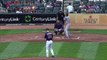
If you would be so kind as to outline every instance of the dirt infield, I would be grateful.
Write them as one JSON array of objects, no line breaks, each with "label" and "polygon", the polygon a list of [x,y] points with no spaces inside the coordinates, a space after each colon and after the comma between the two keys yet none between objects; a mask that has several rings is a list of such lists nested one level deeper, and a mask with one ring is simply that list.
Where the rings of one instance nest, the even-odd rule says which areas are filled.
[{"label": "dirt infield", "polygon": [[21,58],[9,59],[7,60],[81,60],[77,58],[45,58],[41,57],[39,58]]},{"label": "dirt infield", "polygon": [[[73,36],[69,39],[68,39],[63,36],[55,36],[54,38],[54,42],[62,42],[60,41],[67,42],[107,42],[107,35],[93,34],[84,34],[76,33],[72,33],[71,36]],[[31,33],[33,34],[21,34],[7,35],[2,35],[4,36],[0,35],[0,42],[12,42],[16,41],[27,42],[45,42],[44,37],[43,39],[44,35],[43,33],[39,34]],[[40,26],[0,26],[0,29],[30,29],[43,28],[41,29],[49,28],[53,28],[53,25],[47,26],[49,25],[42,25]],[[80,59],[66,58],[17,58],[13,59],[8,59],[11,60],[78,60]]]},{"label": "dirt infield", "polygon": [[[84,34],[76,33],[71,35],[73,36],[69,39],[68,39],[63,36],[55,36],[54,39],[55,42],[62,42],[60,41],[67,42],[85,42],[83,41],[87,42],[91,41],[89,42],[107,42],[107,35],[93,34]],[[17,41],[30,42],[45,42],[44,37],[43,39],[44,35],[43,33],[41,34],[37,34],[31,33],[33,34],[20,34],[8,35],[0,36],[0,42],[12,42]]]}]

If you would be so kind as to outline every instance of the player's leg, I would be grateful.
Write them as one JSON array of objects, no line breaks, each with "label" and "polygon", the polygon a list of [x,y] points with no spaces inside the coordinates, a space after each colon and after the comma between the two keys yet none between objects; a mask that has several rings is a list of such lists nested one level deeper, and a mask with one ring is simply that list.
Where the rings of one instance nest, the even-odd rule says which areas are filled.
[{"label": "player's leg", "polygon": [[56,36],[58,33],[58,29],[55,29],[54,32]]},{"label": "player's leg", "polygon": [[46,57],[49,57],[49,41],[46,41]]},{"label": "player's leg", "polygon": [[65,27],[65,34],[67,38],[69,38],[68,31],[68,23]]},{"label": "player's leg", "polygon": [[62,35],[64,31],[63,29],[60,29],[59,34]]},{"label": "player's leg", "polygon": [[70,28],[70,24],[68,24],[68,34],[70,38],[71,36],[71,34],[69,30]]},{"label": "player's leg", "polygon": [[52,47],[53,43],[53,41],[50,41],[50,46],[49,44],[50,51],[52,55],[53,58],[54,56],[54,52]]}]

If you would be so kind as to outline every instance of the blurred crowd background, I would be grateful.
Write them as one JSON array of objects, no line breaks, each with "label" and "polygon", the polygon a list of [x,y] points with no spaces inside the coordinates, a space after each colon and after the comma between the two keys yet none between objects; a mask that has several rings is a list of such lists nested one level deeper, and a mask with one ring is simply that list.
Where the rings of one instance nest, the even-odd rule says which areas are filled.
[{"label": "blurred crowd background", "polygon": [[0,13],[48,13],[46,12],[51,13],[55,13],[59,11],[61,9],[63,1],[61,0],[0,0]]},{"label": "blurred crowd background", "polygon": [[[49,14],[54,13],[56,13],[60,10],[66,11],[67,6],[68,6],[70,5],[68,4],[72,4],[69,6],[72,6],[73,7],[72,9],[72,13],[107,13],[107,0],[0,0],[0,13],[51,13]],[[65,7],[65,2],[68,1],[69,1],[66,6]]]},{"label": "blurred crowd background", "polygon": [[73,3],[74,11],[78,13],[107,13],[107,0],[81,0],[79,1],[73,1]]}]

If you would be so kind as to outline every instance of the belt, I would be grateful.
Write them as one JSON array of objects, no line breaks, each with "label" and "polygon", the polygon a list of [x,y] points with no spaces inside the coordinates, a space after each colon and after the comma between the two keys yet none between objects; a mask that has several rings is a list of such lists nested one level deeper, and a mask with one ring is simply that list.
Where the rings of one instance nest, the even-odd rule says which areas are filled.
[{"label": "belt", "polygon": [[53,41],[51,40],[45,40],[48,41]]}]

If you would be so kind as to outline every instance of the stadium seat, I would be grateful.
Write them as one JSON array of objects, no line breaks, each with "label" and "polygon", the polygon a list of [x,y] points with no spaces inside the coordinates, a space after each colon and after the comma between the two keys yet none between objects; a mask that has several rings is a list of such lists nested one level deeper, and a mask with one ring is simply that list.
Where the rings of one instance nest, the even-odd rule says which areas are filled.
[{"label": "stadium seat", "polygon": [[44,10],[36,10],[36,13],[39,14],[43,14],[44,12]]},{"label": "stadium seat", "polygon": [[45,10],[45,13],[48,14],[52,14],[54,12],[51,10]]},{"label": "stadium seat", "polygon": [[74,4],[73,6],[75,11],[77,11],[79,8],[80,4]]},{"label": "stadium seat", "polygon": [[54,10],[60,10],[62,8],[60,7],[54,7]]},{"label": "stadium seat", "polygon": [[55,4],[54,7],[61,7],[61,4]]},{"label": "stadium seat", "polygon": [[54,7],[53,12],[54,13],[60,12],[58,11],[62,8],[60,7]]},{"label": "stadium seat", "polygon": [[48,1],[50,0],[45,0],[46,3],[50,2]]},{"label": "stadium seat", "polygon": [[56,4],[62,4],[62,2],[60,1],[56,1]]},{"label": "stadium seat", "polygon": [[53,10],[54,15],[55,14],[59,12],[59,10]]},{"label": "stadium seat", "polygon": [[107,10],[105,10],[105,13],[107,13]]},{"label": "stadium seat", "polygon": [[38,7],[44,7],[44,4],[38,4]]},{"label": "stadium seat", "polygon": [[45,8],[45,13],[51,13],[49,14],[53,13],[53,8],[47,8],[46,10]]},{"label": "stadium seat", "polygon": [[101,3],[101,1],[97,1],[94,3],[99,4]]},{"label": "stadium seat", "polygon": [[43,10],[45,10],[45,7],[38,7],[38,9]]},{"label": "stadium seat", "polygon": [[80,1],[73,1],[73,4],[80,4]]},{"label": "stadium seat", "polygon": [[105,5],[105,9],[107,10],[107,2]]}]

